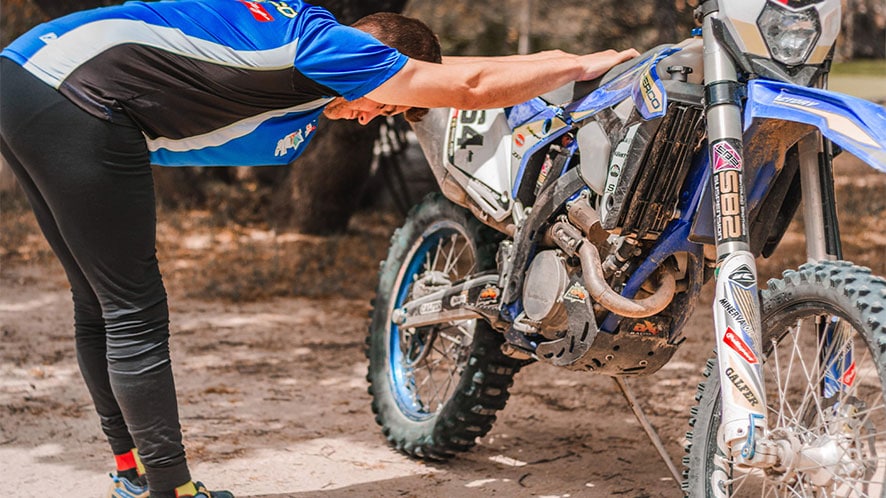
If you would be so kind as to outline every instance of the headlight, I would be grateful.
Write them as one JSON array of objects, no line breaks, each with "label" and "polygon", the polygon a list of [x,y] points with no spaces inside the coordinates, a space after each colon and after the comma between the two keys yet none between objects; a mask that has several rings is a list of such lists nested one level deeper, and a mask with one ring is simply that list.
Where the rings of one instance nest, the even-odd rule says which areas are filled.
[{"label": "headlight", "polygon": [[809,8],[799,11],[791,11],[773,2],[768,2],[757,20],[757,24],[772,56],[776,60],[786,65],[791,66],[803,64],[807,59],[821,33],[821,26],[816,8]]}]

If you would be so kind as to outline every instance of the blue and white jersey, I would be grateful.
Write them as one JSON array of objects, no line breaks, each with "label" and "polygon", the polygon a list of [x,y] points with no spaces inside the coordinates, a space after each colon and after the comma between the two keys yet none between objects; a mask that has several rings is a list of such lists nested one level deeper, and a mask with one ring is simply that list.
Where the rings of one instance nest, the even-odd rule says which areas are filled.
[{"label": "blue and white jersey", "polygon": [[12,59],[90,113],[113,122],[116,116],[127,115],[144,131],[154,164],[171,166],[287,164],[301,153],[312,136],[323,107],[335,97],[358,99],[385,82],[405,64],[408,58],[363,32],[339,24],[327,10],[300,1],[179,0],[155,2],[135,2],[72,14],[36,27],[9,45],[0,55]]}]

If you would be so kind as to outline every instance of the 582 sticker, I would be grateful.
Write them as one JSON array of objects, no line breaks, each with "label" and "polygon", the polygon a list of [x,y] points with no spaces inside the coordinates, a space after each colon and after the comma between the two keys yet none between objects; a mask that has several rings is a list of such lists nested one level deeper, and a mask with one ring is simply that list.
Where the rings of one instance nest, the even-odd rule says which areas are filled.
[{"label": "582 sticker", "polygon": [[726,139],[713,143],[711,147],[712,162],[714,166],[713,183],[714,204],[716,216],[716,233],[718,241],[730,241],[742,239],[745,235],[745,207],[743,185],[741,179],[741,145],[739,141]]}]

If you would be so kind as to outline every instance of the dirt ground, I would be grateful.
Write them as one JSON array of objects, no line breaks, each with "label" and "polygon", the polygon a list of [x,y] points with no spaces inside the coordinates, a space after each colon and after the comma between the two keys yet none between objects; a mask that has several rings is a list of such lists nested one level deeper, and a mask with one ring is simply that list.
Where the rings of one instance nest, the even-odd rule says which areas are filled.
[{"label": "dirt ground", "polygon": [[[365,379],[364,340],[378,262],[384,258],[388,237],[399,221],[395,215],[359,215],[345,235],[312,238],[257,226],[222,226],[211,212],[160,212],[159,253],[170,296],[173,358],[186,444],[194,476],[214,486],[230,488],[239,497],[317,496],[416,497],[434,496],[679,497],[679,489],[610,379],[536,364],[518,374],[510,400],[490,433],[473,450],[447,463],[425,463],[406,458],[388,448],[371,414]],[[35,497],[64,490],[69,497],[101,496],[109,482],[112,461],[76,366],[72,336],[72,305],[63,275],[36,229],[31,214],[18,203],[7,199],[0,223],[0,484],[4,497]],[[673,459],[680,465],[689,411],[705,359],[711,355],[709,296],[702,301],[688,326],[687,339],[672,361],[653,376],[629,380]],[[886,178],[848,158],[838,162],[838,190],[846,256],[886,275]],[[761,275],[774,275],[777,269],[798,265],[803,246],[795,227],[775,256],[762,265]]]}]

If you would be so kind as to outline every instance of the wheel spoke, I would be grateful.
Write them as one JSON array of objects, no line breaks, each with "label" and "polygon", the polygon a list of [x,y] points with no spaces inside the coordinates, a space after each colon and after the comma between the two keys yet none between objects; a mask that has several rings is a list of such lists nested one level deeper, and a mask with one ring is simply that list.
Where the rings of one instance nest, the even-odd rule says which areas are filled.
[{"label": "wheel spoke", "polygon": [[748,481],[749,474],[741,474],[740,476],[732,479],[729,484],[733,487],[733,495],[737,496],[741,496],[741,491]]},{"label": "wheel spoke", "polygon": [[[414,393],[417,403],[423,407],[425,411],[432,412],[444,403],[457,379],[459,371],[456,363],[458,359],[457,350],[462,347],[458,339],[451,335],[443,332],[437,332],[437,338],[447,339],[443,341],[437,340],[430,345],[430,351],[423,360],[421,366],[421,375],[416,374],[415,388]],[[437,379],[436,371],[443,374],[441,379]]]},{"label": "wheel spoke", "polygon": [[[794,361],[796,357],[794,354],[791,354],[785,371],[784,392],[779,393],[780,400],[783,402],[785,408],[790,411],[790,421],[796,420],[796,414],[788,401],[789,384],[792,376],[791,375],[794,370]],[[789,330],[789,337],[796,343],[797,330],[801,329],[801,321],[798,320],[795,326]],[[773,352],[773,356],[778,356],[777,348],[778,342],[776,342],[776,351]]]},{"label": "wheel spoke", "polygon": [[[454,286],[495,268],[493,253],[478,253],[478,243],[489,241],[492,250],[493,229],[470,217],[468,212],[439,195],[431,195],[411,211],[402,227],[395,232],[380,272],[369,330],[367,356],[369,360],[368,376],[373,413],[386,438],[400,451],[412,457],[426,459],[442,459],[468,449],[477,437],[485,435],[506,400],[513,376],[524,363],[502,353],[503,336],[493,330],[492,324],[480,318],[409,328],[401,327],[404,310],[426,315],[443,303],[432,297],[454,291]],[[494,369],[496,375],[483,377],[479,375]],[[470,424],[458,422],[470,419]]]},{"label": "wheel spoke", "polygon": [[[445,260],[442,271],[445,274],[449,275],[450,266],[452,263],[453,252],[455,247],[456,241],[456,234],[452,234],[450,238],[449,243],[446,250]],[[443,243],[441,240],[441,247]]]},{"label": "wheel spoke", "polygon": [[[456,272],[453,275],[456,279],[462,276],[456,269],[455,264],[461,260],[461,256],[463,255],[465,251],[469,249],[469,244],[464,243],[458,253],[453,260],[453,264],[445,269],[447,274],[454,271]],[[473,270],[473,266],[466,269],[469,274]]]},{"label": "wheel spoke", "polygon": [[[775,385],[778,396],[778,401],[779,405],[777,410],[770,406],[767,406],[768,410],[776,415],[776,426],[780,426],[784,423],[785,393],[786,386],[784,384],[781,377],[781,370],[779,367],[779,357],[776,353],[772,355],[774,364],[775,376]],[[771,342],[771,347],[774,351],[777,347],[777,341],[773,338]]]},{"label": "wheel spoke", "polygon": [[[813,381],[812,376],[800,349],[800,341],[799,334],[794,332],[796,329],[792,329],[793,348],[792,351],[798,359],[805,382],[804,391],[799,409],[796,411],[802,416],[809,408],[808,403],[811,399],[818,414],[821,415],[820,401],[818,393],[819,382]],[[798,423],[801,421],[795,419],[791,422]],[[818,353],[814,362],[818,363]]]}]

